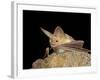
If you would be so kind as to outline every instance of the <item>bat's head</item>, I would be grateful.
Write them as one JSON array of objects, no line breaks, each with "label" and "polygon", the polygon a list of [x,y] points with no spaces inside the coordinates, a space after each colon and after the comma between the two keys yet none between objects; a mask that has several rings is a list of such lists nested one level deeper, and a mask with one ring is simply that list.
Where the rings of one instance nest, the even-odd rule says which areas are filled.
[{"label": "bat's head", "polygon": [[61,27],[57,26],[56,29],[55,29],[53,34],[42,28],[41,29],[45,34],[46,35],[49,37],[49,40],[51,47],[57,47],[59,45],[71,42],[71,41],[68,35],[64,33],[64,32]]}]

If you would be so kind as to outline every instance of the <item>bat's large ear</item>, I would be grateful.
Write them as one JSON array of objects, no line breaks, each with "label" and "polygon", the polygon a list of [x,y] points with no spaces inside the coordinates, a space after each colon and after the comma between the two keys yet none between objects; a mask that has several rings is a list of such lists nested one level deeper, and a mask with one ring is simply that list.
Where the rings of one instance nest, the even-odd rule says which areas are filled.
[{"label": "bat's large ear", "polygon": [[54,31],[54,35],[58,38],[64,38],[65,36],[64,32],[60,26],[57,26],[55,30]]},{"label": "bat's large ear", "polygon": [[42,28],[41,29],[45,35],[46,35],[50,38],[53,38],[53,34]]}]

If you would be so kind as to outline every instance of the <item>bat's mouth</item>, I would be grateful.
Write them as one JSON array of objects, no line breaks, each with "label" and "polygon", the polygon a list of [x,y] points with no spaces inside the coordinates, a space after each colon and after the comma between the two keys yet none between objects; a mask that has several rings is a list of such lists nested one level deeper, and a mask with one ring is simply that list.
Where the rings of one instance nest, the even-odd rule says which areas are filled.
[{"label": "bat's mouth", "polygon": [[58,45],[52,44],[51,43],[51,47],[56,47]]},{"label": "bat's mouth", "polygon": [[60,45],[61,44],[51,44],[51,47],[56,47]]}]

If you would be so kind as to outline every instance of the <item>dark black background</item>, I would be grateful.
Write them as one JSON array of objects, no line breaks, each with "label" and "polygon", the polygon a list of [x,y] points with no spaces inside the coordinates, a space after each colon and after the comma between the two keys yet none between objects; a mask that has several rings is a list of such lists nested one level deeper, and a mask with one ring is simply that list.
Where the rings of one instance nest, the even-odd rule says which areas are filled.
[{"label": "dark black background", "polygon": [[91,31],[90,30],[91,26],[91,14],[87,13],[73,13],[67,12],[69,13],[65,12],[66,13],[62,12],[53,12],[39,11],[35,11],[23,10],[23,69],[27,69],[32,68],[32,64],[36,59],[41,58],[43,57],[44,53],[46,47],[49,46],[49,45],[48,37],[40,30],[40,26],[41,27],[51,32],[53,32],[56,26],[61,26],[65,33],[69,34],[71,36],[76,39],[83,40],[85,41],[84,47],[90,49],[90,48],[91,39],[90,41],[91,33],[90,35]]}]

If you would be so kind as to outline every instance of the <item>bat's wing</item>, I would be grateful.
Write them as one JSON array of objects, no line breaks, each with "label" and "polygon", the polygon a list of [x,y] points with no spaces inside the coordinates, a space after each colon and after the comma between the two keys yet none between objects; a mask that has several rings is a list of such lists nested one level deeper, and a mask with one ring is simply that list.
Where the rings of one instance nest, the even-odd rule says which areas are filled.
[{"label": "bat's wing", "polygon": [[74,40],[71,42],[66,44],[62,44],[62,46],[69,47],[73,47],[82,48],[84,44],[84,41],[80,40],[76,40],[78,41]]},{"label": "bat's wing", "polygon": [[75,41],[77,40],[73,41],[69,43],[60,45],[59,48],[66,50],[72,51],[72,50],[76,51],[74,50],[79,51],[90,52],[90,50],[83,48],[82,49],[84,42],[85,41],[78,40],[80,41]]},{"label": "bat's wing", "polygon": [[72,50],[77,51],[88,52],[90,52],[90,50],[84,48],[72,47],[66,47],[65,50],[74,51]]}]

